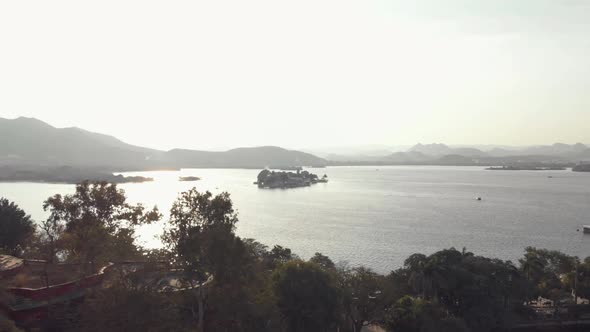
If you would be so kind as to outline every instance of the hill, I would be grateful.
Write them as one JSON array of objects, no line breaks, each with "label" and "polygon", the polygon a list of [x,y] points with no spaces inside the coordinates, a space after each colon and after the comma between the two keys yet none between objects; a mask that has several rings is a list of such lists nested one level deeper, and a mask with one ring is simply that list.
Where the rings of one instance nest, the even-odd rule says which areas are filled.
[{"label": "hill", "polygon": [[303,166],[325,166],[327,161],[311,154],[272,146],[263,146],[265,147],[239,148],[222,152],[202,151],[175,149],[166,153],[165,157],[171,165],[180,168],[201,168],[205,167],[218,168],[253,168],[276,167]]},{"label": "hill", "polygon": [[[327,161],[311,154],[269,146],[248,148],[241,148],[218,152],[174,149],[170,151],[164,151],[131,145],[111,136],[91,132],[78,128],[56,128],[38,119],[21,117],[16,119],[0,119],[0,172],[22,168],[39,175],[38,169],[53,169],[57,167],[66,166],[78,169],[98,171],[103,172],[152,170],[174,168],[262,168],[266,166],[325,166]],[[0,173],[0,178],[8,175]]]},{"label": "hill", "polygon": [[91,167],[118,170],[128,170],[149,168],[153,165],[148,161],[157,155],[162,155],[160,151],[129,145],[113,137],[87,131],[77,128],[56,128],[37,119],[21,117],[13,120],[0,118],[0,142],[5,142],[0,145],[0,165],[57,166]]},{"label": "hill", "polygon": [[452,148],[444,144],[438,144],[436,143],[423,145],[419,143],[412,147],[408,152],[419,152],[425,155],[436,156],[454,155],[471,156],[486,156],[486,153],[478,149],[474,148],[466,147],[456,148]]}]

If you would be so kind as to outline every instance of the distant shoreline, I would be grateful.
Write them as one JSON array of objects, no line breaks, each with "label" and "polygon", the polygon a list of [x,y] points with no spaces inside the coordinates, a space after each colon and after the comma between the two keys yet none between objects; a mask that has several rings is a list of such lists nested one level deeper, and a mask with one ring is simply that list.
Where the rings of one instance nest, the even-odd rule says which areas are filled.
[{"label": "distant shoreline", "polygon": [[499,167],[491,167],[485,168],[485,170],[502,171],[519,171],[523,170],[538,171],[558,171],[567,170],[567,168],[565,167],[538,167],[518,166],[503,166]]},{"label": "distant shoreline", "polygon": [[141,183],[153,181],[153,178],[141,176],[125,176],[121,174],[116,175],[111,172],[104,170],[71,167],[67,166],[57,167],[41,167],[23,166],[21,167],[11,166],[0,167],[0,182],[11,183],[23,182],[36,183],[67,184],[76,184],[85,181],[101,182],[118,183]]},{"label": "distant shoreline", "polygon": [[[164,169],[160,168],[154,169],[127,170],[111,172],[93,169],[77,168],[65,166],[52,168],[41,168],[37,169],[29,167],[20,168],[14,167],[8,168],[5,166],[0,168],[0,183],[34,183],[57,184],[76,184],[85,181],[101,181],[118,184],[131,183],[142,183],[155,181],[153,178],[139,175],[125,175],[125,173],[134,173],[180,171],[182,169],[237,169],[252,170],[261,168],[249,167],[192,167],[173,169]],[[384,163],[340,163],[342,164],[330,165],[326,167],[375,167],[398,166],[406,166],[461,167],[477,167],[486,170],[513,171],[567,171],[571,167],[553,166],[496,166],[474,165],[456,164],[458,165],[440,164],[431,164],[409,163],[402,164]],[[590,171],[576,169],[574,167],[573,171],[580,172],[588,172]],[[313,169],[318,167],[306,166],[305,169]]]},{"label": "distant shoreline", "polygon": [[32,179],[21,178],[17,179],[8,179],[0,178],[0,183],[27,183],[50,184],[62,184],[75,185],[85,181],[96,182],[105,182],[119,184],[136,183],[140,183],[153,182],[154,180],[153,178],[141,177],[141,179],[136,179],[134,176],[132,180],[131,177],[124,177],[123,180],[116,180],[103,178],[99,178],[91,179],[93,178],[74,180],[54,180]]}]

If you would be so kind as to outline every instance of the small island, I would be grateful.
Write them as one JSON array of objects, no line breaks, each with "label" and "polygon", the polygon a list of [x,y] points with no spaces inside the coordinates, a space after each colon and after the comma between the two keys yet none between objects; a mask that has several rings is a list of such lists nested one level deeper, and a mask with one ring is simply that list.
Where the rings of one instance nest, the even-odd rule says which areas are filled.
[{"label": "small island", "polygon": [[572,171],[579,172],[590,172],[590,163],[586,164],[581,164],[577,165],[572,168]]},{"label": "small island", "polygon": [[277,172],[264,169],[258,174],[257,181],[253,183],[257,185],[260,188],[267,188],[271,189],[276,188],[293,188],[310,186],[317,183],[327,183],[328,179],[327,174],[320,178],[315,174],[305,171],[298,170],[297,172]]},{"label": "small island", "polygon": [[192,176],[181,176],[180,178],[179,176],[179,181],[183,182],[187,182],[198,181],[202,179],[200,177]]}]

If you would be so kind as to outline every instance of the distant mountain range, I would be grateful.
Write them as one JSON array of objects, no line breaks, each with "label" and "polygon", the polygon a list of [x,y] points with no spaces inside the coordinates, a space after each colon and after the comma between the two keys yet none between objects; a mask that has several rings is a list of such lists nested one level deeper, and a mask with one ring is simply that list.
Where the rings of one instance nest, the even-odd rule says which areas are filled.
[{"label": "distant mountain range", "polygon": [[[125,143],[111,136],[91,132],[77,128],[56,128],[38,119],[21,117],[16,119],[0,119],[0,180],[35,178],[43,178],[48,169],[63,172],[65,166],[72,173],[78,173],[76,180],[85,174],[96,174],[91,177],[105,178],[104,174],[109,172],[188,168],[254,168],[300,166],[309,166],[320,167],[328,164],[326,160],[307,153],[270,146],[235,149],[219,152],[176,149],[168,151],[163,151],[136,146]],[[91,171],[98,173],[87,173]]]},{"label": "distant mountain range", "polygon": [[590,147],[580,143],[571,145],[560,143],[544,146],[536,146],[517,148],[501,148],[495,147],[485,151],[474,147],[453,147],[435,142],[434,144],[418,144],[403,152],[395,152],[385,155],[373,155],[369,156],[363,155],[339,155],[331,161],[341,164],[368,164],[372,163],[385,164],[463,165],[488,165],[486,166],[521,164],[561,164],[566,165],[590,161]]},{"label": "distant mountain range", "polygon": [[590,160],[590,148],[584,144],[578,143],[571,145],[560,143],[546,146],[535,146],[516,149],[510,149],[495,148],[488,151],[483,151],[479,149],[468,147],[463,147],[453,148],[443,144],[418,144],[411,148],[408,153],[414,153],[418,152],[435,159],[440,157],[453,155],[466,157],[472,160],[487,163],[491,162],[496,163],[503,160],[507,162],[513,162],[518,160],[536,162],[559,163],[577,162]]},{"label": "distant mountain range", "polygon": [[91,132],[77,128],[56,128],[38,119],[21,117],[16,119],[0,119],[0,181],[41,181],[45,180],[59,182],[78,181],[83,178],[102,179],[124,182],[120,177],[114,177],[111,172],[190,168],[254,168],[303,166],[322,167],[328,165],[468,165],[496,166],[513,165],[559,165],[572,166],[578,163],[590,161],[590,147],[580,143],[571,145],[559,143],[546,146],[535,146],[522,148],[492,147],[486,150],[468,146],[454,147],[443,144],[418,144],[402,152],[390,152],[383,146],[370,146],[371,153],[350,155],[324,153],[329,160],[321,158],[309,153],[270,146],[234,149],[220,152],[179,149],[164,151],[131,145],[111,136]]}]

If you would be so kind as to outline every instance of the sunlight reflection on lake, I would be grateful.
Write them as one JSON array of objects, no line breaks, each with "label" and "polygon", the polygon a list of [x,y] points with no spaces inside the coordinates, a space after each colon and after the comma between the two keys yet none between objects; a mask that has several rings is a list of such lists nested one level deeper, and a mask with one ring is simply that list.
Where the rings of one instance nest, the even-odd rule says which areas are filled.
[{"label": "sunlight reflection on lake", "polygon": [[[521,256],[525,246],[545,247],[585,256],[590,255],[590,237],[576,232],[578,225],[590,223],[590,174],[567,171],[487,171],[477,167],[338,167],[310,170],[319,175],[328,174],[330,183],[287,190],[263,190],[252,184],[259,170],[231,169],[187,169],[180,171],[138,172],[124,174],[154,177],[154,182],[121,185],[132,203],[142,203],[148,207],[156,205],[165,215],[179,193],[193,187],[218,193],[228,190],[239,214],[238,236],[254,238],[270,246],[277,244],[289,247],[305,259],[321,251],[336,261],[346,260],[353,264],[363,264],[383,272],[399,267],[407,256],[416,252],[429,253],[453,246],[489,256],[514,260]],[[54,193],[71,193],[75,187],[68,185],[17,183],[0,183],[0,195],[15,201],[38,221],[48,214],[42,210],[42,201]],[[165,222],[142,227],[139,233],[141,242],[148,247],[156,247],[160,243],[155,237],[161,233]],[[198,176],[203,180],[192,182],[179,182],[179,176]],[[481,195],[482,201],[475,201]]]}]

